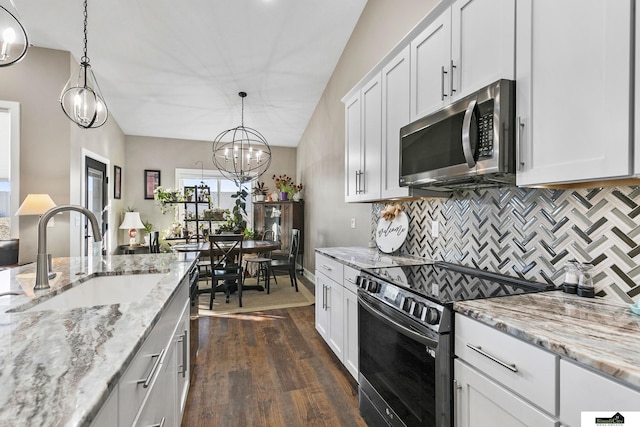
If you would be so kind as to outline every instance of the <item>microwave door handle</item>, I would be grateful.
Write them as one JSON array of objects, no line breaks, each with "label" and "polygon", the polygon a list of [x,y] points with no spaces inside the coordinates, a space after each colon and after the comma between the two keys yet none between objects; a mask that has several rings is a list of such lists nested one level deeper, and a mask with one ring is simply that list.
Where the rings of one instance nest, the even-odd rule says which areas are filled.
[{"label": "microwave door handle", "polygon": [[476,100],[471,100],[467,108],[463,119],[462,134],[462,145],[463,153],[469,168],[473,168],[477,165],[472,151],[471,144],[471,139],[470,135],[472,118],[475,110],[476,104]]}]

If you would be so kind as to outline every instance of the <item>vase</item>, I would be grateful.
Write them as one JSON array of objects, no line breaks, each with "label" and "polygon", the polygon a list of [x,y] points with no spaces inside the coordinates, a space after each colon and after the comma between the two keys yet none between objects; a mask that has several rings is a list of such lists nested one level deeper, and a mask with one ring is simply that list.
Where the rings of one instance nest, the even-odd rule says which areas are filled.
[{"label": "vase", "polygon": [[288,193],[286,192],[280,192],[280,200],[283,201],[287,201],[288,199]]},{"label": "vase", "polygon": [[264,202],[266,196],[261,194],[259,194],[254,196],[256,202]]}]

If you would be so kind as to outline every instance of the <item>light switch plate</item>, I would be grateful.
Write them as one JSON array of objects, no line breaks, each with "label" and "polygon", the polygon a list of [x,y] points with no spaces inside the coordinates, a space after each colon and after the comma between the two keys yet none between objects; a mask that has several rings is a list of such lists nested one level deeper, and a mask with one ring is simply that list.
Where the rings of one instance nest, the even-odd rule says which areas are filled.
[{"label": "light switch plate", "polygon": [[352,217],[350,221],[351,228],[355,229],[356,227],[356,218],[354,217]]}]

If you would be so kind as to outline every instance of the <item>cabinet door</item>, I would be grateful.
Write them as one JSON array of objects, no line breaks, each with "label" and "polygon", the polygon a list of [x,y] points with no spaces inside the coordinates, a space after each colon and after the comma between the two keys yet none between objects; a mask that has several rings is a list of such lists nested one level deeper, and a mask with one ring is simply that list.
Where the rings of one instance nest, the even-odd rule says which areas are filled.
[{"label": "cabinet door", "polygon": [[[559,2],[552,0],[520,0],[517,7],[516,86],[519,143],[517,184],[521,186],[596,180],[628,176],[631,172],[630,110],[631,94],[631,20],[632,2],[628,0],[613,1],[599,0],[584,1],[574,0]],[[571,23],[571,31],[567,31],[567,24]]]},{"label": "cabinet door", "polygon": [[151,385],[151,389],[147,395],[138,415],[133,425],[137,427],[146,427],[156,425],[162,425],[166,427],[176,426],[180,424],[176,421],[175,374],[175,358],[176,354],[172,345],[168,345],[166,354],[157,374],[155,379]]},{"label": "cabinet door", "polygon": [[328,287],[326,300],[328,305],[328,337],[327,341],[329,345],[340,360],[343,361],[343,344],[344,340],[343,321],[343,286],[331,280],[327,280],[327,287]]},{"label": "cabinet door", "polygon": [[265,205],[261,203],[253,203],[253,218],[254,230],[265,232]]},{"label": "cabinet door", "polygon": [[190,350],[189,346],[190,340],[190,301],[187,301],[176,329],[174,336],[177,369],[176,374],[177,387],[176,402],[177,419],[181,420],[185,405],[189,389],[191,369],[190,362]]},{"label": "cabinet door", "polygon": [[316,285],[315,283],[315,323],[316,329],[326,342],[328,339],[328,322],[329,322],[327,306],[327,282],[330,280],[327,278],[316,269],[315,276]]},{"label": "cabinet door", "polygon": [[362,88],[361,103],[362,101],[362,144],[363,150],[361,154],[364,174],[361,179],[360,185],[361,195],[360,200],[380,200],[381,172],[381,131],[382,127],[381,98],[382,91],[380,74],[378,74]]},{"label": "cabinet door", "polygon": [[456,0],[451,8],[452,52],[450,68],[452,85],[449,93],[453,99],[460,98],[502,78],[515,80],[515,0]]},{"label": "cabinet door", "polygon": [[409,188],[399,186],[399,170],[400,128],[410,123],[410,98],[411,94],[410,77],[410,50],[408,46],[387,65],[382,70],[382,154],[381,163],[382,167],[381,194],[382,198],[402,197],[409,195]]},{"label": "cabinet door", "polygon": [[281,203],[281,209],[282,215],[281,220],[282,238],[281,243],[282,241],[281,251],[282,251],[288,254],[290,249],[291,239],[291,231],[293,227],[293,207],[291,203]]},{"label": "cabinet door", "polygon": [[345,289],[343,291],[344,296],[343,325],[344,342],[343,349],[343,363],[354,378],[358,381],[358,353],[359,349],[358,332],[358,303],[356,294]]},{"label": "cabinet door", "polygon": [[556,421],[507,390],[459,360],[454,361],[454,418],[458,427],[490,427],[499,426],[522,427],[556,427]]},{"label": "cabinet door", "polygon": [[439,109],[449,103],[450,80],[449,73],[451,53],[451,9],[448,9],[410,43],[411,55],[411,121],[415,120]]},{"label": "cabinet door", "polygon": [[345,175],[345,202],[351,202],[358,201],[360,196],[359,191],[360,176],[362,172],[361,163],[361,113],[360,94],[358,93],[345,102],[345,166],[346,170]]},{"label": "cabinet door", "polygon": [[[640,393],[620,384],[614,380],[565,360],[560,360],[560,418],[563,424],[572,427],[577,427],[581,425],[581,411],[595,411],[610,412],[613,416],[616,412],[637,411],[640,407]],[[593,423],[593,417],[588,421]]]}]

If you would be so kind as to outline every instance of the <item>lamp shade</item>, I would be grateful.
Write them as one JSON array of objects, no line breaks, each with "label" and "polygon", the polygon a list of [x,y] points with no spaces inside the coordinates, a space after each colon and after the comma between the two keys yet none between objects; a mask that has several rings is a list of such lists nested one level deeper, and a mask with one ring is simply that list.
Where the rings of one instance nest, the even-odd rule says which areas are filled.
[{"label": "lamp shade", "polygon": [[53,207],[57,206],[48,194],[28,194],[27,196],[16,212],[16,216],[31,215],[42,215]]},{"label": "lamp shade", "polygon": [[145,227],[141,220],[139,212],[126,212],[124,219],[122,223],[119,228],[128,230],[133,229],[141,229],[145,228]]}]

